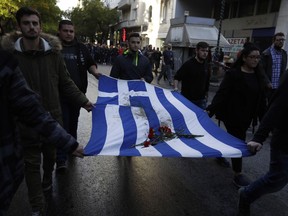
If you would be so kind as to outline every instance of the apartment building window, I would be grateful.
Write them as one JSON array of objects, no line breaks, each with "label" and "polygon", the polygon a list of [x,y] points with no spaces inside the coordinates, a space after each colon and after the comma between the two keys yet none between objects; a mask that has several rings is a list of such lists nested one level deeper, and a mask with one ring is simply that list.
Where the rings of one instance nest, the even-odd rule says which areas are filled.
[{"label": "apartment building window", "polygon": [[281,3],[281,0],[273,0],[271,3],[271,9],[270,11],[271,13],[275,12],[279,12]]},{"label": "apartment building window", "polygon": [[148,19],[149,22],[152,22],[152,6],[149,6]]},{"label": "apartment building window", "polygon": [[231,3],[232,7],[231,5],[231,16],[229,17],[234,18],[236,18],[238,15],[239,1],[235,1]]},{"label": "apartment building window", "polygon": [[239,10],[238,17],[254,16],[254,12],[256,0],[243,0],[239,2]]},{"label": "apartment building window", "polygon": [[168,1],[166,0],[162,0],[161,3],[161,11],[160,13],[161,23],[166,23],[167,21],[167,13],[168,5],[167,7]]},{"label": "apartment building window", "polygon": [[135,8],[134,10],[133,8],[132,15],[132,20],[136,20],[137,18],[137,8]]},{"label": "apartment building window", "polygon": [[269,1],[270,0],[258,0],[257,3],[256,15],[266,14],[268,13]]}]

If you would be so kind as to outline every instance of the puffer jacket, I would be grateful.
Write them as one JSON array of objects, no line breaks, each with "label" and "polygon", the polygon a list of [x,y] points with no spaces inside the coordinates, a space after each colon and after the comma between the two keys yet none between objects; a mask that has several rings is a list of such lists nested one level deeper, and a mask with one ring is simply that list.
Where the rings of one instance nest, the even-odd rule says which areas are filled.
[{"label": "puffer jacket", "polygon": [[60,40],[54,36],[46,34],[41,34],[42,51],[23,51],[21,41],[21,33],[17,32],[5,35],[2,40],[2,48],[13,53],[18,60],[20,68],[30,88],[41,96],[41,100],[44,107],[58,122],[62,122],[62,118],[61,109],[59,101],[59,96],[60,94],[68,100],[73,102],[75,105],[82,106],[88,102],[88,100],[84,94],[80,91],[70,77],[61,54],[61,50],[62,48]]},{"label": "puffer jacket", "polygon": [[0,210],[7,210],[14,194],[23,179],[24,173],[24,163],[22,157],[22,144],[19,140],[19,138],[16,121],[18,121],[30,127],[36,132],[40,134],[50,142],[61,148],[67,152],[71,152],[75,150],[78,145],[77,141],[62,128],[40,104],[39,100],[39,96],[34,93],[28,86],[22,74],[19,69],[17,61],[11,54],[4,51],[0,51],[0,135]]}]

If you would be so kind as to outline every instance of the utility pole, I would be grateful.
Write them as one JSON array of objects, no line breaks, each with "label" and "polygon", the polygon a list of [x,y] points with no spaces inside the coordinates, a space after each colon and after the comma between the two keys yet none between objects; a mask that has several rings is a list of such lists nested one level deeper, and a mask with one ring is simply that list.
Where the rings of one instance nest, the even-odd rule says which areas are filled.
[{"label": "utility pole", "polygon": [[[220,13],[219,21],[218,34],[217,42],[215,52],[212,56],[212,58],[213,62],[218,62],[220,47],[219,47],[221,35],[222,25],[222,21],[224,17],[225,5],[225,0],[221,0]],[[211,81],[214,82],[218,82],[218,77],[219,65],[217,63],[213,63]]]}]

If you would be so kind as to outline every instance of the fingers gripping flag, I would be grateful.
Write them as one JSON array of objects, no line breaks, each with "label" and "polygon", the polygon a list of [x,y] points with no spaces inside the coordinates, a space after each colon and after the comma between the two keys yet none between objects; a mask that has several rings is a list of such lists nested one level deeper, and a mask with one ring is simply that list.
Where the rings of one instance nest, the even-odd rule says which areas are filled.
[{"label": "fingers gripping flag", "polygon": [[[246,145],[244,142],[230,135],[216,125],[203,110],[193,104],[177,92],[155,86],[140,80],[119,80],[102,75],[99,79],[99,93],[95,107],[92,112],[92,130],[90,139],[84,150],[85,155],[136,156],[167,157],[241,157],[250,155]],[[147,147],[138,144],[143,143],[147,138],[150,128],[158,128],[164,125],[175,132],[181,130],[189,133],[203,136],[194,138],[176,137],[169,140],[160,141],[155,145],[151,145]]]}]

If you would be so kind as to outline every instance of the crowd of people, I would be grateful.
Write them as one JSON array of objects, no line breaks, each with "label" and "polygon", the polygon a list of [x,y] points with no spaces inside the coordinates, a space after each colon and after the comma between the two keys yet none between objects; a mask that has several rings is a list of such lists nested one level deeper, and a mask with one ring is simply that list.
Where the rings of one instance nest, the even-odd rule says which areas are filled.
[{"label": "crowd of people", "polygon": [[[288,96],[287,53],[282,49],[286,36],[281,32],[274,34],[272,46],[261,53],[258,47],[251,43],[245,44],[236,61],[226,73],[211,103],[207,105],[207,101],[211,71],[209,44],[203,41],[196,45],[195,56],[188,60],[174,73],[174,55],[171,44],[165,44],[163,53],[150,45],[141,50],[141,36],[137,33],[130,33],[124,46],[111,47],[88,44],[86,46],[77,40],[73,23],[69,20],[60,21],[57,36],[41,33],[41,17],[37,10],[23,6],[16,12],[16,18],[20,32],[14,32],[4,35],[1,44],[0,61],[1,117],[0,144],[1,166],[0,195],[0,215],[6,215],[12,198],[24,176],[28,190],[28,194],[33,216],[44,215],[45,198],[44,193],[51,191],[53,179],[52,174],[55,162],[57,170],[66,169],[67,154],[72,152],[79,157],[83,157],[83,149],[77,142],[77,128],[80,109],[85,108],[88,112],[93,109],[93,105],[85,95],[87,88],[87,72],[91,73],[97,80],[101,75],[96,64],[112,64],[110,77],[127,80],[138,79],[150,83],[154,80],[153,70],[158,84],[163,76],[177,92],[181,82],[181,94],[197,106],[204,110],[210,117],[214,116],[223,122],[228,133],[244,141],[248,141],[247,148],[254,153],[260,150],[266,138],[272,133],[270,168],[265,176],[253,182],[242,171],[242,158],[232,158],[232,168],[234,172],[233,182],[239,188],[239,215],[250,215],[250,204],[265,194],[275,192],[283,188],[288,183],[288,150],[287,146],[288,127],[284,126],[287,121]],[[249,127],[258,125],[258,129],[251,141],[246,140],[246,133]],[[23,161],[21,152],[23,146]]]}]

